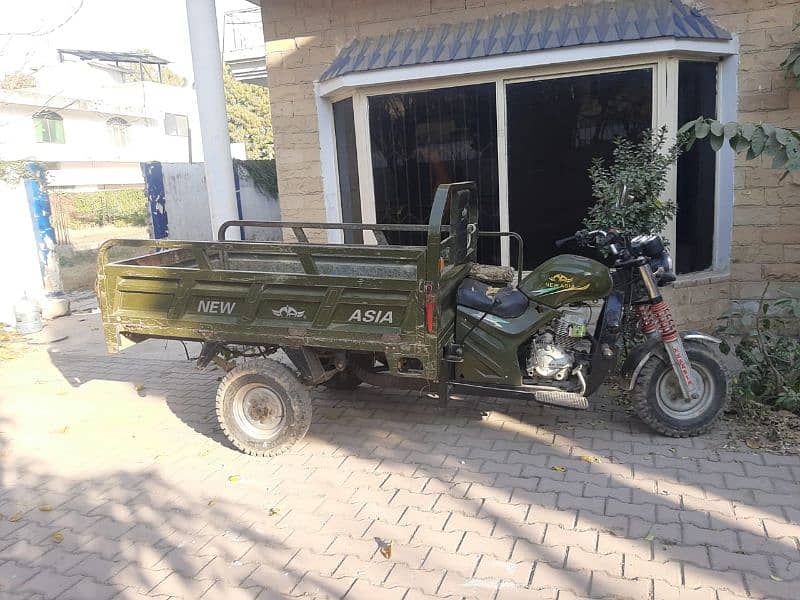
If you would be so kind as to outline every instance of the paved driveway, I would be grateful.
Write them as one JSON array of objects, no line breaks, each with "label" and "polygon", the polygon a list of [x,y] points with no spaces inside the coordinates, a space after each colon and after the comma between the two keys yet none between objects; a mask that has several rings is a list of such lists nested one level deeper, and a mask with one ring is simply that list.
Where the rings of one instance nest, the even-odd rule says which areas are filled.
[{"label": "paved driveway", "polygon": [[318,392],[311,432],[294,451],[277,459],[255,459],[236,452],[222,438],[212,407],[219,371],[201,372],[178,358],[181,346],[150,342],[130,354],[107,357],[100,343],[96,314],[57,321],[50,330],[71,336],[59,343],[32,347],[24,356],[0,366],[0,597],[82,599],[174,597],[227,599],[296,597],[365,599],[483,598],[568,599],[588,597],[679,599],[800,598],[800,459],[759,453],[721,451],[725,430],[692,441],[655,437],[609,402],[583,414],[519,403],[458,401],[446,413],[412,393],[394,393],[363,387],[354,393]]}]

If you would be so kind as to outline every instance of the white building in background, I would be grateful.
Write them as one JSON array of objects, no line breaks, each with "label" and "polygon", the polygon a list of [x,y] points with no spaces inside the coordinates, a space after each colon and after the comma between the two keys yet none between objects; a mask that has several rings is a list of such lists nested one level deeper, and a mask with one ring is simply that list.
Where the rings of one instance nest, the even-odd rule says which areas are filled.
[{"label": "white building in background", "polygon": [[235,79],[246,83],[267,86],[266,50],[261,19],[260,8],[253,8],[228,11],[224,13],[222,28],[222,45],[223,62],[229,66]]},{"label": "white building in background", "polygon": [[38,69],[34,74],[35,86],[0,90],[0,160],[30,159],[44,163],[48,167],[50,187],[67,191],[91,191],[144,185],[139,163],[151,161],[176,162],[199,162],[203,160],[195,93],[193,89],[151,81],[135,80],[145,68],[155,80],[167,61],[145,53],[119,53],[88,51],[60,50],[53,62]]}]

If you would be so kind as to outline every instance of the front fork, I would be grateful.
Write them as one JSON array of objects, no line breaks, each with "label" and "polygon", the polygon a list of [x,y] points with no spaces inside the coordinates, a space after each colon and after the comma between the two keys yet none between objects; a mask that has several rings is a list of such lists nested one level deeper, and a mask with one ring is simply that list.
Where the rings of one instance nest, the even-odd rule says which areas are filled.
[{"label": "front fork", "polygon": [[684,398],[688,400],[692,400],[698,397],[697,385],[692,374],[691,365],[668,304],[662,298],[650,266],[646,264],[639,267],[640,274],[650,300],[650,304],[639,305],[637,309],[642,333],[649,337],[660,336],[675,372]]}]

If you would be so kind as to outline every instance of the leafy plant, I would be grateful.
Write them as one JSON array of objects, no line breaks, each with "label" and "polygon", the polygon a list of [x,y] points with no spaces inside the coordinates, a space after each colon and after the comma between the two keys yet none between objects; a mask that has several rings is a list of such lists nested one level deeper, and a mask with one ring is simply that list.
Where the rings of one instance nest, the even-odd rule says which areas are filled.
[{"label": "leafy plant", "polygon": [[252,180],[257,188],[262,194],[271,196],[274,198],[278,198],[278,185],[275,159],[249,160],[245,160],[233,159],[234,167],[238,170],[240,176],[246,177]]},{"label": "leafy plant", "polygon": [[[677,206],[674,200],[664,200],[662,196],[666,188],[667,177],[670,169],[682,152],[682,139],[667,148],[668,134],[666,126],[656,130],[645,130],[637,141],[621,138],[615,140],[611,164],[607,166],[603,159],[594,159],[589,170],[589,176],[592,182],[595,203],[590,209],[584,223],[589,229],[614,227],[622,233],[636,235],[662,232],[670,220],[674,218]],[[627,198],[620,204],[620,196],[623,189],[627,190]]]},{"label": "leafy plant", "polygon": [[80,228],[107,225],[112,224],[116,226],[146,226],[149,221],[149,209],[146,197],[143,191],[138,189],[121,189],[119,190],[106,190],[95,192],[65,192],[51,193],[51,202],[58,205],[68,219],[69,227]]},{"label": "leafy plant", "polygon": [[795,46],[785,60],[781,63],[780,67],[784,70],[787,78],[795,79],[797,87],[800,87],[800,46]]},{"label": "leafy plant", "polygon": [[[737,154],[744,154],[749,161],[765,154],[773,158],[772,168],[785,169],[784,178],[789,172],[800,170],[800,132],[782,128],[767,124],[760,124],[729,122],[724,124],[716,120],[702,116],[683,125],[678,133],[684,135],[686,148],[690,149],[697,140],[708,140],[715,152],[722,148],[726,139]],[[780,66],[787,78],[795,80],[796,85],[800,89],[800,44],[795,44]],[[793,27],[796,31],[800,24]]]},{"label": "leafy plant", "polygon": [[12,186],[19,184],[23,179],[37,179],[42,187],[46,187],[48,182],[46,169],[43,164],[30,160],[0,160],[0,180]]},{"label": "leafy plant", "polygon": [[273,132],[272,128],[268,89],[262,86],[244,83],[236,80],[231,73],[230,67],[226,65],[223,74],[228,122],[229,135],[232,142],[244,143],[248,159],[274,159]]},{"label": "leafy plant", "polygon": [[708,140],[715,152],[721,149],[726,140],[736,153],[745,154],[748,161],[757,158],[763,154],[773,158],[772,168],[790,171],[800,170],[800,132],[777,127],[769,124],[760,124],[729,122],[724,124],[714,119],[701,117],[684,125],[678,130],[686,150],[690,149],[697,140]]},{"label": "leafy plant", "polygon": [[[741,406],[756,402],[795,412],[800,414],[800,338],[792,333],[800,323],[800,288],[790,291],[788,296],[777,299],[770,303],[767,299],[770,283],[767,283],[756,307],[738,306],[723,314],[726,324],[720,331],[739,340],[733,345],[733,352],[744,364],[735,381],[734,395]],[[731,351],[731,346],[727,341],[723,348],[726,353]]]},{"label": "leafy plant", "polygon": [[[786,78],[795,80],[797,87],[800,88],[800,44],[797,44],[791,49],[789,54],[785,60],[781,63],[780,67],[784,71]],[[800,29],[800,24],[794,26],[794,30]]]}]

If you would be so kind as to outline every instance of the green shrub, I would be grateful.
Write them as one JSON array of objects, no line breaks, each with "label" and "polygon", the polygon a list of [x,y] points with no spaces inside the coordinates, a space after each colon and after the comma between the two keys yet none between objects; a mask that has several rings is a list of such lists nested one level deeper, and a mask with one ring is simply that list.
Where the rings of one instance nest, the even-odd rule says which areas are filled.
[{"label": "green shrub", "polygon": [[[734,382],[734,396],[740,407],[757,402],[800,414],[800,339],[797,334],[797,329],[800,324],[800,289],[790,292],[789,296],[780,298],[770,302],[766,300],[769,288],[768,283],[756,307],[738,306],[724,314],[726,325],[722,331],[736,338],[732,351],[742,361],[743,367]],[[723,351],[730,352],[731,346],[727,342],[723,347]]]},{"label": "green shrub", "polygon": [[[660,130],[645,130],[636,141],[620,138],[615,139],[611,164],[607,165],[603,159],[595,158],[589,170],[595,202],[584,221],[585,226],[590,229],[605,229],[614,228],[627,235],[656,234],[663,232],[668,222],[673,219],[677,208],[673,199],[662,199],[670,169],[681,153],[681,144],[677,142],[668,147],[667,128],[663,126]],[[627,189],[627,197],[620,202],[622,189]]]},{"label": "green shrub", "polygon": [[106,190],[95,192],[53,192],[51,200],[59,205],[59,209],[67,216],[70,227],[78,228],[107,225],[124,226],[146,226],[149,222],[149,207],[147,199],[143,190],[135,189],[122,189],[118,190]]}]

